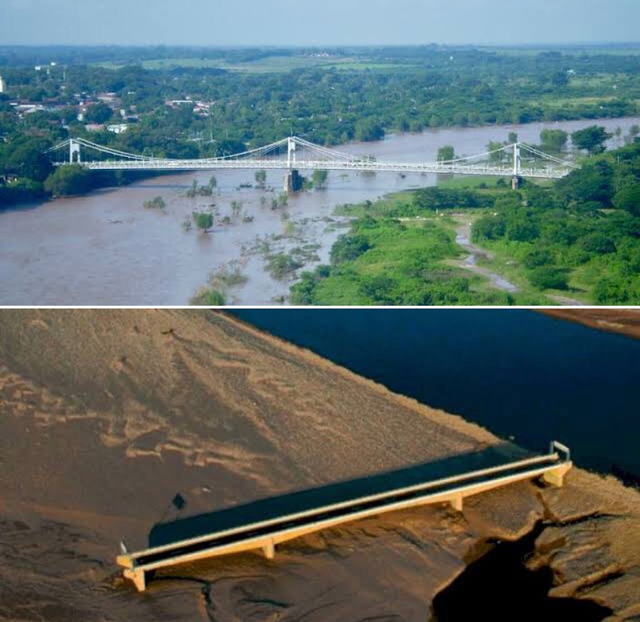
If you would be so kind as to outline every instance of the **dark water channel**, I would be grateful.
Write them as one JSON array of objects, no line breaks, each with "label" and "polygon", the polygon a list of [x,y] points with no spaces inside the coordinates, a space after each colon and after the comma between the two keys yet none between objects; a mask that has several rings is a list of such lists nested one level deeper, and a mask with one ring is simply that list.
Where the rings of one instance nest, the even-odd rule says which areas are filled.
[{"label": "dark water channel", "polygon": [[575,460],[580,466],[604,472],[621,469],[640,476],[640,419],[637,414],[640,401],[640,341],[558,320],[527,310],[415,310],[407,309],[385,310],[285,310],[234,310],[238,317],[274,334],[311,350],[362,375],[430,406],[440,408],[482,425],[503,438],[513,438],[518,444],[533,450],[545,451],[550,440],[557,439],[571,446]]}]

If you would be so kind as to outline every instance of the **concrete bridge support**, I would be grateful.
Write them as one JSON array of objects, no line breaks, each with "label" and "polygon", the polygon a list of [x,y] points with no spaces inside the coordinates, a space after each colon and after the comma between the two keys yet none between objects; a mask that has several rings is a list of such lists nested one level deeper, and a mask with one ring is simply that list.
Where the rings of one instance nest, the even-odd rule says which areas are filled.
[{"label": "concrete bridge support", "polygon": [[144,570],[136,569],[125,569],[123,573],[124,577],[131,580],[134,584],[139,592],[142,592],[146,590],[146,576]]},{"label": "concrete bridge support", "polygon": [[269,560],[273,560],[275,557],[275,544],[273,540],[271,540],[265,544],[263,548],[264,553],[265,557]]},{"label": "concrete bridge support", "polygon": [[543,480],[547,483],[555,487],[560,488],[564,486],[564,478],[571,468],[571,464],[567,464],[561,466],[556,469],[546,472],[543,476]]},{"label": "concrete bridge support", "polygon": [[296,192],[301,191],[303,187],[304,179],[297,169],[293,169],[288,171],[285,180],[285,192]]},{"label": "concrete bridge support", "polygon": [[460,494],[452,498],[450,502],[453,509],[458,512],[462,512],[463,510],[463,496],[464,495]]}]

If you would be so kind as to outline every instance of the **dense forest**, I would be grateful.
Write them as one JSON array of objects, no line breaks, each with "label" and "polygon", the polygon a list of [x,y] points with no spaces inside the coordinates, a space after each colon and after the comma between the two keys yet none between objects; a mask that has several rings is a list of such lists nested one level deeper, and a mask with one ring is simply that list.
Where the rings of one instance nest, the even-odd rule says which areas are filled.
[{"label": "dense forest", "polygon": [[[640,97],[640,56],[627,49],[602,49],[514,50],[418,46],[412,47],[305,50],[250,49],[242,50],[167,48],[0,48],[0,73],[8,86],[0,98],[0,203],[6,204],[54,194],[77,194],[99,185],[127,182],[126,175],[88,176],[79,169],[55,173],[45,149],[71,135],[132,152],[171,157],[192,157],[224,155],[277,140],[293,133],[320,144],[375,140],[392,131],[418,131],[429,128],[584,118],[620,117],[637,114]],[[126,122],[127,130],[121,133],[108,132],[108,124]],[[28,113],[20,112],[20,103],[33,106]]]}]

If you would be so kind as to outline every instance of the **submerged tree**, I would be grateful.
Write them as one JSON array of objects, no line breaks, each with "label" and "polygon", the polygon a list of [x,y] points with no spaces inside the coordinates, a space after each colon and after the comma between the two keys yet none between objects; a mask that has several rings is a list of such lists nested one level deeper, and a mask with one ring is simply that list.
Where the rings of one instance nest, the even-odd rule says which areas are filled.
[{"label": "submerged tree", "polygon": [[199,229],[207,233],[213,226],[214,220],[214,215],[209,212],[193,212],[193,217],[194,221]]},{"label": "submerged tree", "polygon": [[317,189],[323,189],[326,185],[328,177],[328,170],[314,170],[312,177],[313,184]]}]

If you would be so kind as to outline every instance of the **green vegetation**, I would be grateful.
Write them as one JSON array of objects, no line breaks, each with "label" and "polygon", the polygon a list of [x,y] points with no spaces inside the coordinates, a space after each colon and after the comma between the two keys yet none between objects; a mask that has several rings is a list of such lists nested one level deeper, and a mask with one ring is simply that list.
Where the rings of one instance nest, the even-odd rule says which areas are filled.
[{"label": "green vegetation", "polygon": [[395,219],[366,217],[357,220],[348,234],[341,236],[332,249],[330,266],[319,266],[315,271],[303,273],[301,281],[293,286],[291,299],[294,304],[315,305],[453,305],[476,304],[512,304],[513,297],[485,288],[482,280],[448,264],[448,260],[456,259],[461,252],[455,243],[454,234],[435,220],[402,222]]},{"label": "green vegetation", "polygon": [[[292,287],[292,302],[299,304],[327,305],[532,304],[550,304],[549,295],[577,297],[600,304],[640,304],[640,158],[640,143],[589,159],[581,169],[547,187],[528,183],[518,192],[493,180],[446,180],[442,186],[395,194],[376,202],[342,206],[337,212],[357,217],[349,232],[338,239],[331,251],[331,264],[302,274],[301,281]],[[481,265],[519,285],[520,292],[509,295],[495,289],[482,277],[461,268],[456,260],[463,252],[455,243],[454,230],[459,226],[461,213],[473,217],[472,241],[491,252]]]},{"label": "green vegetation", "polygon": [[44,190],[48,193],[54,196],[70,196],[81,195],[91,190],[93,186],[90,172],[78,165],[65,165],[57,168],[46,180],[44,184]]},{"label": "green vegetation", "polygon": [[208,232],[213,226],[214,222],[214,217],[213,213],[209,212],[193,212],[193,219],[196,225],[200,230],[204,232]]},{"label": "green vegetation", "polygon": [[[45,150],[69,136],[84,138],[124,151],[176,158],[223,156],[268,143],[293,133],[319,144],[333,145],[353,140],[378,140],[390,131],[419,131],[430,128],[637,115],[640,98],[640,57],[632,47],[584,49],[579,55],[574,48],[550,51],[430,46],[299,50],[294,49],[134,48],[24,48],[0,47],[0,71],[10,87],[0,98],[0,186],[0,200],[7,203],[50,194],[43,183],[54,172]],[[91,174],[91,188],[129,182],[133,174]],[[594,154],[601,148],[597,136],[576,136],[574,142]],[[99,127],[119,119],[122,111],[129,128],[118,134]],[[11,102],[28,102],[43,109],[23,114]],[[32,67],[55,57],[58,65],[36,73]],[[548,143],[561,150],[561,135],[548,135]],[[445,146],[439,157],[447,160],[453,153]],[[314,187],[322,187],[321,179],[315,179]]]},{"label": "green vegetation", "polygon": [[591,127],[576,131],[571,134],[573,144],[579,149],[587,150],[590,155],[604,152],[605,149],[604,142],[612,136],[610,133],[606,132],[604,128],[599,126],[591,126]]},{"label": "green vegetation", "polygon": [[267,256],[267,263],[266,268],[273,278],[280,280],[284,280],[292,276],[303,264],[295,259],[292,254],[280,253]]},{"label": "green vegetation", "polygon": [[158,196],[151,200],[143,202],[146,209],[161,209],[161,210],[166,208],[166,203],[162,197]]},{"label": "green vegetation", "polygon": [[208,287],[206,287],[199,290],[190,300],[190,305],[195,306],[218,307],[226,305],[226,300],[224,295],[219,291]]},{"label": "green vegetation", "polygon": [[328,170],[314,170],[312,176],[312,182],[313,186],[317,189],[321,189],[325,188],[328,178]]},{"label": "green vegetation", "polygon": [[509,192],[496,200],[491,211],[476,220],[472,230],[472,240],[493,252],[497,259],[487,264],[496,269],[508,258],[511,263],[509,277],[528,280],[534,287],[543,290],[571,290],[573,294],[597,304],[640,304],[640,148],[638,143],[592,158],[580,169],[548,188],[527,184],[519,193]]}]

